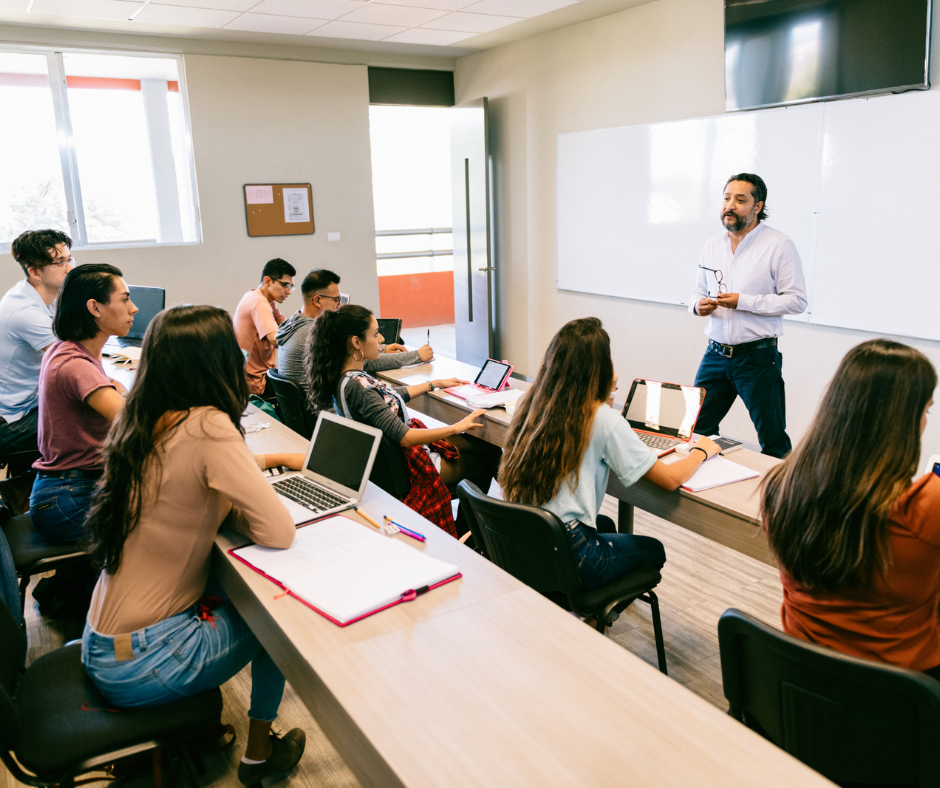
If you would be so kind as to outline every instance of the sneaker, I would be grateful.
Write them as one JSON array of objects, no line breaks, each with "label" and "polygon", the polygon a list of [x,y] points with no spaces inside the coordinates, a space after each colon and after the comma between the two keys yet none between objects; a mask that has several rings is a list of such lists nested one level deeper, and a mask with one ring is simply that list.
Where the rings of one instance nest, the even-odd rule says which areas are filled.
[{"label": "sneaker", "polygon": [[299,761],[304,751],[305,745],[305,732],[299,728],[294,728],[282,737],[272,732],[271,736],[272,750],[271,755],[263,763],[253,764],[239,763],[237,775],[241,783],[248,786],[260,785],[263,779],[272,774],[290,771]]}]

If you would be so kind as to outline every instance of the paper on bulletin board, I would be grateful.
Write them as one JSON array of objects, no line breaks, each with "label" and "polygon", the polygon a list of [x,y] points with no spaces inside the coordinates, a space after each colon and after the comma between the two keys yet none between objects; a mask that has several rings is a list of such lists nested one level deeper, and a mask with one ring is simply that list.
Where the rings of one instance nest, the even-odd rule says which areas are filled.
[{"label": "paper on bulletin board", "polygon": [[245,186],[246,200],[246,204],[271,204],[274,202],[273,191],[273,186],[268,185]]},{"label": "paper on bulletin board", "polygon": [[308,223],[311,221],[308,200],[308,193],[306,188],[284,188],[282,191],[286,223]]}]

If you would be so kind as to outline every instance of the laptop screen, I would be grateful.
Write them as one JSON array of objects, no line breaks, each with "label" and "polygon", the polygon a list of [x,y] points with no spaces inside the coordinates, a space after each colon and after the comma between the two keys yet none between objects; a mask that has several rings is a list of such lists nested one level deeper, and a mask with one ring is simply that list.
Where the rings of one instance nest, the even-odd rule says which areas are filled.
[{"label": "laptop screen", "polygon": [[128,289],[131,300],[139,310],[134,316],[133,326],[126,336],[132,339],[142,339],[148,326],[157,313],[163,310],[165,306],[165,292],[164,288],[128,285]]},{"label": "laptop screen", "polygon": [[687,440],[691,437],[698,415],[704,395],[704,390],[700,388],[640,379],[636,379],[633,383],[623,414],[632,428],[646,432],[654,432]]},{"label": "laptop screen", "polygon": [[352,490],[359,490],[364,476],[368,473],[368,467],[376,438],[371,434],[329,419],[321,419],[307,463],[307,470]]}]

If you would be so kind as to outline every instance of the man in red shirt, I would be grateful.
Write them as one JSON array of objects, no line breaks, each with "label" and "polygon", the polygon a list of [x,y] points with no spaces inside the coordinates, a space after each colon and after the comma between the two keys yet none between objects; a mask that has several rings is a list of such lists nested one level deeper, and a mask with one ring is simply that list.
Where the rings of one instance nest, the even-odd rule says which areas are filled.
[{"label": "man in red shirt", "polygon": [[296,274],[295,268],[283,259],[275,258],[265,264],[260,285],[243,296],[236,309],[233,321],[238,344],[248,355],[246,367],[249,391],[266,399],[273,399],[273,390],[266,375],[267,369],[277,367],[275,335],[278,327],[286,318],[277,305],[285,301],[294,288],[293,278]]}]

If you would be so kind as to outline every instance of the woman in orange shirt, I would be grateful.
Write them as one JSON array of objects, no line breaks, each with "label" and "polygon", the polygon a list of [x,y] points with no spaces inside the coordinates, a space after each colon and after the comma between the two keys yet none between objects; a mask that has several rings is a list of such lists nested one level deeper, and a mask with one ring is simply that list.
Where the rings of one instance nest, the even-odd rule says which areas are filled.
[{"label": "woman in orange shirt", "polygon": [[878,338],[861,344],[847,353],[829,386],[807,435],[789,457],[768,474],[761,497],[763,523],[779,563],[784,592],[781,618],[786,633],[852,655],[930,673],[940,679],[940,622],[937,611],[940,598],[940,478],[930,473],[912,482],[920,460],[922,436],[938,375],[925,355],[906,345]]}]

